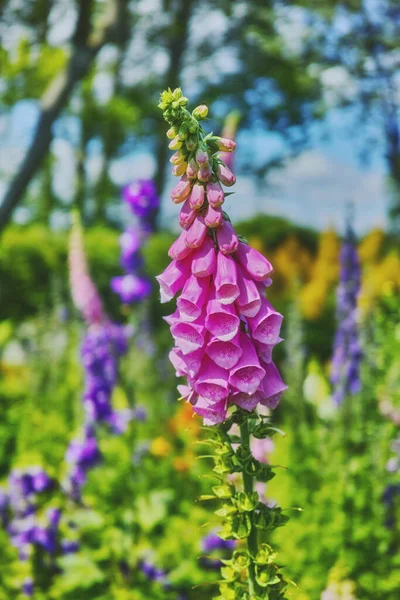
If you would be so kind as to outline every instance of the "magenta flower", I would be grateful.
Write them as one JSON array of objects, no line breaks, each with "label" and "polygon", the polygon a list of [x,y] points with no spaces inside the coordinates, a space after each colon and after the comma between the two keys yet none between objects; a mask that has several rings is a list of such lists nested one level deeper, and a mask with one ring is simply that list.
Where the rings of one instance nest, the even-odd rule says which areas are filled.
[{"label": "magenta flower", "polygon": [[161,290],[161,302],[168,302],[178,293],[177,310],[166,319],[176,344],[169,356],[178,377],[186,377],[186,386],[178,386],[182,396],[193,405],[194,411],[203,417],[206,425],[224,422],[230,406],[238,406],[247,411],[253,411],[259,403],[275,409],[283,392],[286,388],[272,359],[273,347],[282,340],[279,336],[282,318],[265,297],[266,290],[271,281],[272,266],[262,254],[239,240],[234,228],[221,208],[225,195],[222,185],[230,186],[235,183],[235,175],[220,159],[220,152],[232,152],[236,144],[229,140],[213,136],[204,138],[196,150],[182,142],[178,153],[190,167],[172,192],[173,203],[184,202],[179,219],[180,225],[184,230],[168,251],[172,261],[162,274],[157,277]]}]

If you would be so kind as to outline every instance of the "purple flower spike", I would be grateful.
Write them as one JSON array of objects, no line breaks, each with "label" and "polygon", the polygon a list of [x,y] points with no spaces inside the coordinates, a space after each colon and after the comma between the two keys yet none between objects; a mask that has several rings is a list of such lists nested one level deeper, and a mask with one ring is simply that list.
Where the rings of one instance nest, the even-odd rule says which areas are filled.
[{"label": "purple flower spike", "polygon": [[337,317],[338,327],[336,333],[331,368],[331,381],[334,388],[333,393],[333,400],[339,406],[346,396],[356,394],[360,389],[360,366],[362,358],[362,351],[359,339],[359,333],[357,303],[360,289],[360,268],[354,233],[349,223],[340,253],[340,278],[337,290]]}]

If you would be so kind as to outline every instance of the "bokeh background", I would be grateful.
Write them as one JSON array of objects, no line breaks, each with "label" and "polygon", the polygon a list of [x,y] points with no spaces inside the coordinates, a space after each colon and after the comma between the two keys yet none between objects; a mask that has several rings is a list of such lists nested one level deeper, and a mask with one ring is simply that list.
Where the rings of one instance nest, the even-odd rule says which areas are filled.
[{"label": "bokeh background", "polygon": [[[211,506],[197,501],[209,488],[207,460],[199,460],[202,425],[177,398],[175,375],[167,359],[171,341],[163,316],[172,310],[161,308],[154,279],[168,263],[167,251],[178,230],[177,209],[168,198],[175,180],[170,173],[165,125],[157,105],[163,88],[181,86],[192,107],[205,102],[211,110],[204,127],[237,141],[233,166],[238,181],[225,206],[239,233],[269,258],[275,269],[270,297],[285,317],[284,341],[276,353],[290,388],[272,418],[287,435],[258,449],[264,460],[283,466],[265,491],[268,501],[278,500],[292,518],[274,539],[289,578],[295,582],[287,597],[299,600],[394,600],[400,595],[400,375],[400,7],[397,0],[245,1],[141,0],[4,0],[0,4],[0,412],[0,599],[24,598],[78,600],[204,599],[212,596],[218,576],[218,558],[231,550],[219,540],[206,537],[219,526]],[[68,240],[74,219],[83,275],[85,260],[108,317],[129,337],[127,347],[114,359],[109,392],[114,409],[128,418],[113,429],[99,424],[97,454],[79,458],[85,480],[79,500],[66,493],[64,484],[77,460],[66,449],[82,434],[84,386],[88,383],[85,347],[90,329],[72,300],[68,270]],[[341,246],[350,243],[360,262],[360,284],[353,312],[360,357],[359,385],[338,405],[330,376],[335,333],[347,317],[337,309]],[[128,268],[118,241],[124,230],[135,247]],[[50,509],[58,512],[51,530]]]}]

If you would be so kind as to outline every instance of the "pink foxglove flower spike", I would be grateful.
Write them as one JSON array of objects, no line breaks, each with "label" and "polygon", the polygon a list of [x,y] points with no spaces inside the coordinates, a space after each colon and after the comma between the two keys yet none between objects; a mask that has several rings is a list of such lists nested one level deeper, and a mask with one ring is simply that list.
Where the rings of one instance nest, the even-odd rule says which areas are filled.
[{"label": "pink foxglove flower spike", "polygon": [[[265,298],[265,291],[271,280],[272,266],[264,256],[239,239],[229,218],[222,208],[225,198],[224,186],[231,187],[237,181],[231,169],[223,162],[221,153],[232,153],[236,145],[232,140],[206,135],[199,122],[207,115],[208,109],[203,104],[191,113],[186,108],[188,103],[181,90],[164,91],[159,105],[169,126],[170,149],[178,150],[173,158],[173,173],[182,177],[170,195],[174,203],[183,203],[179,218],[183,231],[168,252],[173,261],[157,279],[161,289],[161,302],[168,302],[178,293],[176,312],[166,318],[176,345],[169,354],[177,376],[186,378],[186,386],[178,386],[183,398],[192,404],[194,411],[204,419],[212,438],[219,450],[215,457],[215,472],[219,474],[243,472],[243,490],[237,493],[228,485],[224,497],[226,518],[220,535],[225,539],[247,539],[247,550],[231,559],[232,572],[241,573],[247,569],[248,582],[243,581],[243,575],[221,584],[221,598],[240,598],[250,600],[283,599],[286,583],[273,559],[270,547],[257,544],[257,529],[273,522],[273,529],[287,521],[280,508],[268,508],[257,495],[257,485],[273,477],[272,466],[259,462],[251,453],[249,436],[260,439],[273,434],[264,415],[254,412],[260,404],[274,409],[286,387],[272,359],[273,347],[282,340],[279,336],[282,317]],[[240,424],[241,442],[239,450],[234,450],[229,432],[232,423]],[[238,560],[244,561],[239,569],[234,562]],[[181,165],[186,165],[186,173],[182,172]]]}]

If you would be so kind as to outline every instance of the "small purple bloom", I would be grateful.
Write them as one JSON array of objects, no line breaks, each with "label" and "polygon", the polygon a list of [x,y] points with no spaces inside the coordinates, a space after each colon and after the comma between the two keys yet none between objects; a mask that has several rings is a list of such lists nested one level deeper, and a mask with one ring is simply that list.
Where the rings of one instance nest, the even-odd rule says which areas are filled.
[{"label": "small purple bloom", "polygon": [[73,554],[79,551],[79,546],[80,548],[79,542],[75,540],[62,540],[61,543],[61,549],[63,554],[65,555],[69,554]]},{"label": "small purple bloom", "polygon": [[111,286],[112,290],[120,295],[122,302],[129,304],[133,302],[139,302],[148,297],[151,292],[151,284],[147,278],[135,276],[137,275],[130,273],[129,274],[115,277],[111,280]]},{"label": "small purple bloom", "polygon": [[225,550],[232,551],[235,547],[235,540],[224,540],[220,538],[216,532],[211,532],[203,538],[201,542],[202,550],[207,553],[217,550]]},{"label": "small purple bloom", "polygon": [[32,597],[34,592],[34,583],[32,579],[33,578],[26,578],[23,583],[22,587],[22,591],[25,596]]},{"label": "small purple bloom", "polygon": [[130,207],[133,213],[138,217],[147,219],[151,217],[154,212],[159,208],[159,199],[154,181],[149,180],[140,179],[126,186],[123,190],[123,199]]}]

